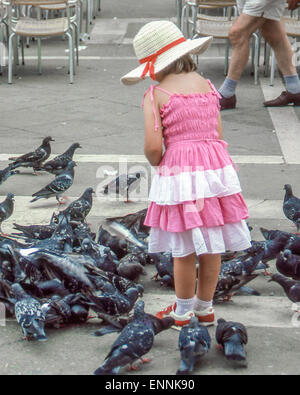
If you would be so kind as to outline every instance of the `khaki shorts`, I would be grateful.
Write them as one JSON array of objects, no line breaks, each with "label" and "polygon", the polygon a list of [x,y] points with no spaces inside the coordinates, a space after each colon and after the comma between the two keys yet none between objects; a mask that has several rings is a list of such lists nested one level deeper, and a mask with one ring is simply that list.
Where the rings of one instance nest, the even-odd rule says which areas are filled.
[{"label": "khaki shorts", "polygon": [[262,17],[268,19],[279,21],[282,15],[285,8],[286,0],[237,0],[237,7],[238,5],[239,14],[243,13],[251,16],[258,17]]}]

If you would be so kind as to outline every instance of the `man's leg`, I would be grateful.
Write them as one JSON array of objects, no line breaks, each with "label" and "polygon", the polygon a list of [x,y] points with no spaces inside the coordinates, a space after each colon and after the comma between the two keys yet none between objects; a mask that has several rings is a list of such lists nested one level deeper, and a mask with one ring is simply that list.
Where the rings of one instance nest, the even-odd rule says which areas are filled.
[{"label": "man's leg", "polygon": [[260,29],[262,36],[274,50],[278,65],[285,79],[287,93],[285,92],[275,99],[264,103],[267,106],[280,106],[292,103],[300,106],[300,83],[296,68],[293,64],[293,51],[285,30],[284,21],[277,21],[268,19],[264,25]]},{"label": "man's leg", "polygon": [[237,83],[241,76],[243,71],[247,64],[249,57],[249,45],[251,36],[255,31],[263,26],[266,21],[265,18],[253,16],[242,13],[238,18],[230,30],[229,37],[232,47],[232,54],[228,74],[223,84],[219,90],[220,94],[224,97],[221,100],[221,105],[222,109],[231,108],[235,108],[235,90]]}]

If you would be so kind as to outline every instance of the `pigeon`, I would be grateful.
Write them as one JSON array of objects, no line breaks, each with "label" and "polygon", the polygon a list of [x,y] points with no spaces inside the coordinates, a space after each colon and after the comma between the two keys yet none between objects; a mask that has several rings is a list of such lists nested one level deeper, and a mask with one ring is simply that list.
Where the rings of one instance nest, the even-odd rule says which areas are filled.
[{"label": "pigeon", "polygon": [[182,327],[179,337],[178,344],[181,356],[181,360],[179,368],[176,374],[179,375],[184,375],[192,373],[195,364],[209,351],[211,343],[211,338],[207,329],[205,326],[200,325],[197,317],[192,317],[189,324]]},{"label": "pigeon", "polygon": [[147,213],[147,208],[134,213],[128,214],[124,216],[118,217],[110,217],[106,218],[106,222],[111,222],[115,221],[120,223],[135,234],[138,237],[142,235],[147,236],[149,235],[150,228],[143,224]]},{"label": "pigeon", "polygon": [[281,274],[277,273],[272,275],[270,280],[268,281],[274,281],[278,283],[283,288],[286,295],[292,302],[296,304],[300,302],[300,282],[288,278]]},{"label": "pigeon", "polygon": [[97,242],[102,245],[109,247],[117,256],[118,260],[124,257],[127,253],[127,242],[124,240],[112,235],[106,230],[101,226],[100,227],[98,233],[98,238]]},{"label": "pigeon", "polygon": [[135,254],[128,254],[120,260],[119,264],[117,268],[117,273],[118,275],[126,278],[132,281],[138,280],[138,279],[141,274],[145,276],[146,273],[143,267]]},{"label": "pigeon", "polygon": [[110,315],[120,315],[129,313],[132,309],[135,303],[139,296],[139,292],[137,288],[133,287],[126,290],[123,294],[116,290],[112,294],[109,287],[107,292],[104,291],[100,296],[89,295],[88,298],[92,303],[92,309],[96,312],[103,312]]},{"label": "pigeon", "polygon": [[68,165],[65,171],[59,175],[49,184],[46,187],[32,195],[35,198],[29,202],[32,203],[43,198],[47,199],[55,196],[59,204],[61,204],[60,198],[62,194],[66,191],[72,186],[74,179],[74,167],[76,166],[75,162],[71,161]]},{"label": "pigeon", "polygon": [[260,227],[260,230],[262,234],[266,240],[272,240],[276,238],[277,236],[282,235],[287,235],[291,237],[295,235],[292,233],[287,232],[278,230],[269,230],[262,227]]},{"label": "pigeon", "polygon": [[32,167],[35,172],[40,170],[42,163],[48,159],[51,153],[51,149],[50,142],[56,141],[49,136],[44,139],[41,146],[34,151],[23,155],[19,157],[10,158],[8,159],[14,162],[10,164],[11,170],[15,169],[19,167]]},{"label": "pigeon", "polygon": [[150,351],[153,345],[155,333],[152,324],[151,320],[144,311],[144,301],[140,301],[136,303],[134,310],[134,315],[133,319],[129,324],[125,326],[116,340],[113,344],[110,351],[106,357],[104,363],[93,373],[96,375],[105,375],[118,374],[120,368],[130,363],[132,368],[133,369],[132,365],[135,360],[140,359],[147,353]]},{"label": "pigeon", "polygon": [[157,281],[159,276],[160,278],[161,285],[172,287],[174,287],[174,278],[173,265],[173,261],[172,257],[170,253],[160,253],[158,254],[151,254],[151,255],[154,259],[157,272],[157,274],[153,277]]},{"label": "pigeon", "polygon": [[0,204],[0,233],[2,233],[3,235],[1,228],[2,223],[6,220],[12,215],[14,208],[14,194],[10,193],[8,193],[6,199],[1,203]]},{"label": "pigeon", "polygon": [[[152,323],[153,329],[156,335],[161,332],[170,328],[175,325],[175,321],[174,318],[168,316],[161,319],[158,318],[151,314],[146,313],[148,314],[147,315],[150,319]],[[123,329],[115,326],[113,325],[107,325],[94,332],[94,336],[103,336],[110,333],[119,332]],[[133,318],[132,316],[129,316],[128,319],[124,319],[118,322],[122,324],[124,328]]]},{"label": "pigeon", "polygon": [[12,170],[11,166],[9,166],[2,170],[0,170],[0,185],[4,183],[9,177],[18,174],[20,174],[20,171],[16,170]]},{"label": "pigeon", "polygon": [[276,263],[276,267],[279,272],[283,275],[287,277],[291,277],[293,279],[297,281],[300,281],[300,256],[296,255],[293,255],[291,251],[287,248],[282,254],[277,257]]},{"label": "pigeon", "polygon": [[15,229],[23,233],[12,233],[12,235],[17,236],[21,236],[21,234],[24,238],[32,240],[33,239],[44,240],[50,238],[51,238],[57,227],[58,226],[54,224],[44,225],[30,225],[26,226],[17,224],[18,223],[13,223],[14,229]]},{"label": "pigeon", "polygon": [[259,253],[261,252],[261,251],[262,246],[264,250],[263,252],[260,256],[262,262],[265,263],[276,258],[278,253],[286,248],[287,243],[289,242],[290,238],[289,234],[278,234],[274,239],[262,241],[263,242],[254,242],[250,248],[246,250],[246,253],[250,255],[251,256],[255,256]]},{"label": "pigeon", "polygon": [[145,175],[144,174],[144,172],[136,172],[138,173],[126,174],[122,174],[105,186],[103,192],[105,194],[110,194],[112,193],[118,195],[123,195],[123,197],[126,193],[126,202],[129,202],[129,190],[130,186],[136,183],[136,189],[138,185],[137,181],[141,179],[141,176]]},{"label": "pigeon", "polygon": [[52,174],[57,175],[58,175],[65,171],[68,165],[73,159],[74,154],[76,149],[81,148],[82,148],[80,144],[78,143],[74,143],[69,147],[67,151],[62,154],[57,156],[51,160],[45,163],[41,168],[41,170],[44,170]]},{"label": "pigeon", "polygon": [[116,256],[110,248],[98,244],[88,238],[84,238],[81,243],[81,252],[84,256],[88,256],[94,260],[96,266],[102,270],[105,271],[116,273],[119,262]]},{"label": "pigeon", "polygon": [[62,212],[65,215],[69,215],[70,217],[70,221],[75,221],[84,222],[85,219],[89,213],[92,207],[93,201],[92,195],[96,192],[94,192],[93,188],[87,188],[81,197],[73,202],[64,210],[60,213],[59,212],[58,218]]},{"label": "pigeon", "polygon": [[89,279],[86,274],[86,268],[80,263],[85,259],[80,256],[51,251],[43,250],[38,250],[30,254],[25,259],[31,259],[34,266],[39,267],[47,267],[53,270],[59,274],[59,279],[63,279],[71,282],[75,280],[79,285],[79,287],[87,287],[93,290],[94,286]]},{"label": "pigeon", "polygon": [[119,222],[114,221],[109,223],[110,228],[111,228],[115,231],[121,235],[128,241],[132,244],[140,248],[141,250],[146,251],[147,249],[147,245],[136,237],[132,232]]},{"label": "pigeon", "polygon": [[248,340],[247,330],[243,324],[237,322],[227,321],[227,322],[223,319],[218,319],[218,325],[216,331],[216,337],[217,343],[223,347],[224,354],[227,359],[231,361],[238,362],[246,362],[246,355],[244,345],[247,344]]},{"label": "pigeon", "polygon": [[286,191],[283,204],[283,211],[286,217],[294,223],[297,229],[297,231],[299,231],[300,225],[300,199],[294,196],[293,194],[291,185],[287,184],[283,186],[285,190]]},{"label": "pigeon", "polygon": [[44,329],[46,314],[47,309],[48,311],[48,305],[46,308],[41,305],[39,301],[31,297],[25,293],[20,284],[16,283],[12,285],[12,289],[17,300],[15,307],[15,314],[17,321],[20,325],[26,338],[32,337],[39,341],[46,341],[47,339]]}]

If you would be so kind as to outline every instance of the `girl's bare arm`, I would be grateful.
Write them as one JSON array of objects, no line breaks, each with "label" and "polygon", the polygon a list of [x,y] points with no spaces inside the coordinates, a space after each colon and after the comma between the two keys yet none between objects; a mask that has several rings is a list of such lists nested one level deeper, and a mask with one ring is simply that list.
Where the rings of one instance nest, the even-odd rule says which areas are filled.
[{"label": "girl's bare arm", "polygon": [[152,166],[157,166],[160,162],[162,158],[163,150],[163,141],[161,120],[159,114],[159,109],[160,108],[156,107],[157,114],[159,127],[157,131],[155,131],[155,120],[152,107],[152,103],[150,98],[150,94],[148,93],[145,98],[144,105],[144,112],[145,130],[144,149],[144,153],[146,157]]}]

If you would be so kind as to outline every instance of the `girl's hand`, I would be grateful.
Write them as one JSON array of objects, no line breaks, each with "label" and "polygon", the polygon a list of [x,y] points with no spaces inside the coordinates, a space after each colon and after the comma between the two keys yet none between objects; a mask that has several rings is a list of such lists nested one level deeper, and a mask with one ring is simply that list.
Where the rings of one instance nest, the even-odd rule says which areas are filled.
[{"label": "girl's hand", "polygon": [[146,96],[144,102],[144,112],[145,132],[144,149],[144,153],[146,157],[152,166],[158,166],[162,158],[163,148],[163,141],[161,120],[158,105],[155,105],[156,116],[158,120],[158,130],[155,130],[155,119],[153,111],[152,104],[149,92]]}]

